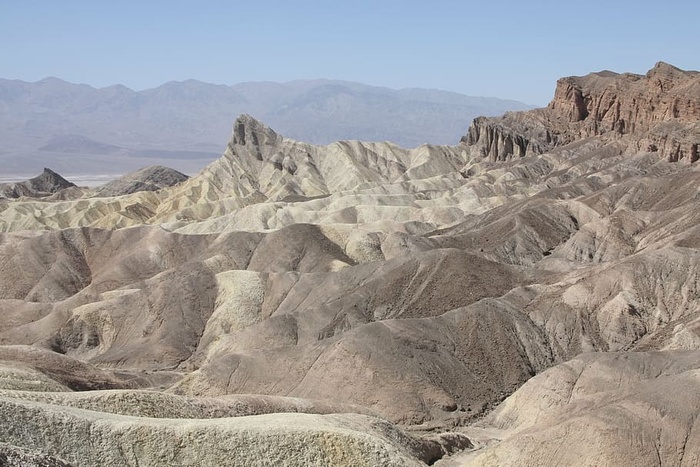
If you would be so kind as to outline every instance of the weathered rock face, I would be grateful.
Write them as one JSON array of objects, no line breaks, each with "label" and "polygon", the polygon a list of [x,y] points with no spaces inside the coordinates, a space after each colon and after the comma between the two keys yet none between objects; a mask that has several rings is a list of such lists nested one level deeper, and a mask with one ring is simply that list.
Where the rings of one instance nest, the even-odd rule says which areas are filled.
[{"label": "weathered rock face", "polygon": [[684,71],[660,61],[645,75],[619,74],[608,71],[594,73],[581,77],[568,77],[558,80],[554,97],[546,109],[507,114],[499,118],[480,118],[475,120],[462,142],[476,147],[472,152],[492,160],[501,160],[545,152],[554,147],[592,136],[623,137],[632,151],[658,152],[661,156],[671,161],[685,160],[694,163],[698,158],[698,147],[700,143],[700,72]]},{"label": "weathered rock face", "polygon": [[71,187],[77,186],[65,179],[60,175],[48,168],[45,168],[42,174],[38,176],[22,182],[12,183],[4,183],[0,184],[0,198],[4,197],[9,198],[30,197],[45,197]]},{"label": "weathered rock face", "polygon": [[[115,465],[123,466],[213,465],[366,465],[417,466],[426,465],[418,459],[425,455],[425,447],[384,420],[360,415],[338,415],[280,414],[218,419],[159,419],[124,416],[0,397],[1,426],[4,440],[18,452],[41,451],[34,458],[53,460],[61,457],[76,466]],[[14,464],[9,465],[34,465],[63,467],[66,463]]]},{"label": "weathered rock face", "polygon": [[[471,145],[480,145],[481,149],[481,156],[486,157],[493,161],[498,160],[504,160],[510,156],[517,157],[522,157],[540,154],[547,148],[540,141],[525,134],[527,132],[519,132],[515,129],[498,123],[493,124],[491,119],[484,117],[480,117],[475,119],[469,128],[466,136],[462,138],[462,142]],[[551,137],[545,129],[545,142],[548,142]]]},{"label": "weathered rock face", "polygon": [[149,166],[132,173],[125,175],[98,188],[96,192],[97,196],[107,197],[108,196],[118,196],[135,193],[141,191],[156,191],[166,187],[171,187],[187,180],[188,176],[176,170],[162,166]]},{"label": "weathered rock face", "polygon": [[534,465],[562,466],[599,465],[664,465],[691,466],[700,463],[700,441],[695,433],[697,426],[696,419],[700,402],[697,389],[700,378],[698,367],[698,351],[677,352],[599,353],[584,354],[550,369],[532,379],[500,405],[481,425],[490,429],[501,430],[502,441],[492,443],[465,466],[511,466]]},{"label": "weathered rock face", "polygon": [[[256,395],[233,395],[216,398],[188,398],[160,392],[125,390],[114,391],[52,392],[0,390],[0,413],[15,412],[15,417],[0,416],[0,466],[68,467],[54,456],[70,460],[72,465],[297,465],[426,465],[457,451],[473,447],[470,440],[460,433],[446,432],[416,438],[361,406],[335,404],[307,399]],[[16,422],[27,409],[31,413],[32,423]],[[56,417],[60,417],[62,429],[53,430]],[[80,433],[85,428],[91,432],[89,438]],[[197,439],[194,443],[182,442],[190,437]],[[132,444],[140,445],[132,450]]]},{"label": "weathered rock face", "polygon": [[[451,430],[481,418],[493,429],[515,430],[513,438],[484,451],[480,465],[655,465],[657,451],[669,456],[669,465],[698,465],[700,445],[690,434],[700,412],[698,354],[700,347],[700,170],[674,161],[689,159],[685,143],[696,137],[693,103],[667,103],[673,93],[695,96],[695,75],[660,66],[649,77],[603,73],[562,80],[551,107],[492,119],[477,119],[463,146],[403,149],[387,143],[340,142],[320,147],[287,139],[247,115],[238,119],[223,157],[183,184],[156,192],[66,200],[2,200],[0,208],[0,268],[0,430],[0,442],[64,459],[76,465],[223,465],[233,454],[242,465],[254,464],[257,455],[279,464],[403,465],[434,461],[440,454],[479,443],[476,437],[449,436],[416,445],[389,424],[367,416],[274,415],[270,412],[368,412],[423,433],[432,429]],[[481,417],[535,375],[587,352],[621,352],[608,370],[587,356],[535,380],[488,420]],[[668,380],[656,371],[686,361]],[[675,155],[662,161],[645,144]],[[255,413],[263,418],[232,420],[221,418]],[[631,392],[620,384],[638,371]],[[674,386],[693,397],[675,397]]]},{"label": "weathered rock face", "polygon": [[560,79],[557,84],[555,95],[548,108],[565,115],[569,122],[589,121],[598,124],[589,128],[590,135],[600,135],[612,130],[621,133],[628,133],[649,128],[652,124],[665,121],[676,120],[681,123],[697,122],[700,112],[700,72],[684,71],[660,61],[644,76],[627,73],[619,74],[608,71],[590,74],[584,77],[569,77]]},{"label": "weathered rock face", "polygon": [[59,459],[45,454],[32,451],[0,442],[0,466],[7,467],[71,467],[70,464],[66,463]]}]

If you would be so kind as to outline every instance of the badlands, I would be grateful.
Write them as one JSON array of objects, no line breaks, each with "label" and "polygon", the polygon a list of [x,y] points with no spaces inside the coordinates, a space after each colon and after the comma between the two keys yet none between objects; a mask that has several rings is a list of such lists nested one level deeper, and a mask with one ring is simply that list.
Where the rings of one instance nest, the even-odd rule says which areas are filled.
[{"label": "badlands", "polygon": [[700,460],[700,305],[700,153],[700,74],[660,62],[645,75],[602,72],[560,79],[549,107],[474,120],[459,145],[402,148],[393,144],[343,141],[321,146],[289,140],[247,114],[238,118],[223,156],[190,178],[164,167],[150,168],[98,189],[78,188],[50,170],[29,181],[0,188],[0,465],[73,466],[116,465],[181,465],[696,466]]}]

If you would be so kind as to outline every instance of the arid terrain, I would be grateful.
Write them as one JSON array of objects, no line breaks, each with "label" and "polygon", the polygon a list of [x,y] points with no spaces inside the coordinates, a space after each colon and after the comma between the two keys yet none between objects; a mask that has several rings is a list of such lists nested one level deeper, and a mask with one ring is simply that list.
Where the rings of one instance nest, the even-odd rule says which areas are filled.
[{"label": "arid terrain", "polygon": [[404,148],[388,143],[341,141],[322,146],[291,140],[247,114],[237,118],[224,154],[192,178],[166,167],[150,167],[98,188],[78,187],[51,170],[25,182],[0,185],[0,465],[183,465],[696,466],[700,459],[700,305],[700,75],[660,62],[645,75],[602,72],[560,79],[549,107],[475,119],[457,145]]},{"label": "arid terrain", "polygon": [[0,156],[1,176],[31,174],[47,166],[64,175],[122,174],[151,165],[165,165],[193,175],[220,156],[231,130],[231,123],[239,114],[248,113],[264,121],[286,136],[317,144],[327,144],[340,139],[387,140],[410,148],[424,143],[449,144],[457,141],[472,119],[480,115],[494,116],[510,110],[526,110],[533,107],[516,101],[471,96],[430,89],[392,89],[339,80],[299,80],[285,83],[251,82],[227,86],[192,80],[168,82],[155,88],[137,91],[118,84],[101,88],[49,78],[34,82],[0,79]]}]

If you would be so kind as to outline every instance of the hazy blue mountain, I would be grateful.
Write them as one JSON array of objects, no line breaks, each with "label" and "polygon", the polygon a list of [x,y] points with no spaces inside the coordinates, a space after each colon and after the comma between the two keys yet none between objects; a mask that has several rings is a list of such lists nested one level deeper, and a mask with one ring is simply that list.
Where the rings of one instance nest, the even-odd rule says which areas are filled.
[{"label": "hazy blue mountain", "polygon": [[4,143],[0,149],[1,175],[33,173],[47,165],[65,174],[105,173],[120,174],[148,165],[166,165],[188,173],[194,173],[219,156],[229,138],[232,123],[239,114],[247,113],[263,121],[281,134],[295,139],[320,144],[346,139],[390,141],[409,148],[422,144],[457,144],[473,118],[481,115],[490,116],[530,108],[523,103],[493,98],[473,97],[438,90],[418,89],[396,90],[350,82],[326,80],[303,80],[284,83],[260,82],[243,83],[230,86],[210,84],[194,80],[166,83],[156,88],[137,92],[119,84],[99,89],[83,84],[74,84],[55,78],[47,78],[34,83],[0,79],[0,137]]}]

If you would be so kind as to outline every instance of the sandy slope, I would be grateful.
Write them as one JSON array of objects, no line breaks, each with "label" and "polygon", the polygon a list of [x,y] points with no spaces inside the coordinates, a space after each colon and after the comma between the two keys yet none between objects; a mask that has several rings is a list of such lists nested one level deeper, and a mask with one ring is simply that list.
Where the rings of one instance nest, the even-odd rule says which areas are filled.
[{"label": "sandy slope", "polygon": [[[403,149],[390,144],[347,142],[316,146],[289,140],[248,116],[238,118],[225,154],[198,175],[172,187],[120,196],[2,200],[0,206],[0,396],[7,426],[0,443],[38,455],[57,456],[79,465],[76,449],[110,462],[185,463],[195,456],[216,463],[229,454],[222,437],[238,440],[236,456],[268,456],[292,464],[313,462],[419,463],[470,445],[462,435],[436,433],[460,428],[476,447],[470,454],[440,461],[447,465],[693,465],[697,457],[694,424],[698,411],[696,353],[700,347],[700,219],[697,208],[699,173],[692,157],[663,157],[628,126],[595,127],[595,114],[576,113],[577,89],[590,81],[593,101],[601,89],[626,89],[654,100],[653,76],[678,73],[660,66],[632,87],[628,75],[604,75],[560,83],[565,88],[548,109],[478,121],[460,146]],[[667,112],[635,124],[657,132],[666,123],[692,130],[692,104],[680,120]],[[54,436],[47,448],[9,416]],[[223,416],[260,413],[263,418],[201,422],[211,412]],[[139,453],[118,443],[119,435],[150,447]],[[692,152],[693,132],[678,140],[680,150]],[[96,433],[99,448],[86,445],[86,432]],[[181,418],[170,424],[140,415]],[[400,424],[417,438],[405,436],[392,423]],[[197,438],[207,447],[194,449],[188,443]],[[303,412],[309,415],[273,415],[269,412]],[[270,432],[285,441],[275,448]],[[365,415],[318,415],[349,411]]]}]

